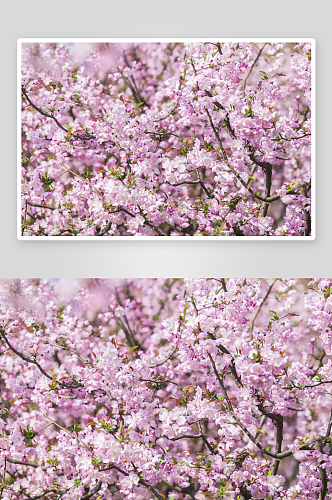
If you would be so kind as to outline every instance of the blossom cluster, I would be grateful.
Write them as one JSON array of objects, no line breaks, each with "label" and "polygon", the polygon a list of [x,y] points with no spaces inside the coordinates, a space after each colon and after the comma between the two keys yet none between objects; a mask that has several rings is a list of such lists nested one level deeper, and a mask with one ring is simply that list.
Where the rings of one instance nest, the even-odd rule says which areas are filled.
[{"label": "blossom cluster", "polygon": [[21,165],[21,236],[311,236],[311,43],[217,42],[155,43],[22,43],[21,52],[21,146],[22,154]]},{"label": "blossom cluster", "polygon": [[207,279],[67,280],[13,279],[0,282],[0,466],[1,498],[5,500],[45,499],[64,500],[110,499],[147,500],[234,499],[332,500],[331,386],[332,382],[332,279],[237,279],[213,278]]}]

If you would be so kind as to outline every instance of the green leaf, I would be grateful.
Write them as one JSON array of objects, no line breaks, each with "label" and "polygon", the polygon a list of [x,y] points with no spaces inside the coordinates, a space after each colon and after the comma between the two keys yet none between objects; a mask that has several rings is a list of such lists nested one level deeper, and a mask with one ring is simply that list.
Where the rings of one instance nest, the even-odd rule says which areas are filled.
[{"label": "green leaf", "polygon": [[267,433],[261,429],[257,428],[256,431],[256,432],[261,433],[267,435]]}]

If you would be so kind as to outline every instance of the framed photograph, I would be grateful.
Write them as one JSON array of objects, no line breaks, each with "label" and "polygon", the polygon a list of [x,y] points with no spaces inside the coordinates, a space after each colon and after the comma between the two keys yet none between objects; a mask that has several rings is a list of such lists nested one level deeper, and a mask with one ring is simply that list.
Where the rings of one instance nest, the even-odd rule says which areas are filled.
[{"label": "framed photograph", "polygon": [[8,279],[0,281],[1,425],[1,455],[0,470],[5,498],[81,500],[204,500],[331,499],[332,352],[332,278],[278,278],[217,278],[205,279],[153,278],[135,279]]},{"label": "framed photograph", "polygon": [[315,238],[315,39],[172,39],[18,39],[18,239],[111,239],[136,238],[153,240],[160,239],[280,239],[311,240]]}]

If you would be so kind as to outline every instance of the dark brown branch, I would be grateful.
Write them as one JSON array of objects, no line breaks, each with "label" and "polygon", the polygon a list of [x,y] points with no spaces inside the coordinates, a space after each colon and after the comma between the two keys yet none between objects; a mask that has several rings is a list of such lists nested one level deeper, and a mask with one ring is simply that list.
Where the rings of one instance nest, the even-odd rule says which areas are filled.
[{"label": "dark brown branch", "polygon": [[[324,464],[324,460],[323,460],[319,462],[319,469],[321,484],[320,492],[318,500],[324,500],[326,496],[327,492],[327,485],[328,481],[326,471],[322,466]],[[320,453],[324,453],[323,448],[325,440],[322,436],[315,436],[315,443],[314,448],[320,452]]]},{"label": "dark brown branch", "polygon": [[[50,380],[53,380],[54,377],[53,377],[47,373],[35,359],[32,359],[27,357],[15,349],[9,342],[7,338],[3,329],[0,329],[0,331],[1,335],[5,342],[12,351],[19,357],[23,360],[28,362],[29,363],[36,365],[40,372]],[[82,387],[84,386],[80,383],[70,384],[61,382],[57,382],[59,386],[61,386],[67,388],[75,388]]]},{"label": "dark brown branch", "polygon": [[200,436],[203,440],[205,444],[209,450],[212,455],[213,453],[213,455],[217,453],[211,446],[207,439],[206,438],[204,434],[201,426],[200,421],[198,421],[198,425],[200,432]]},{"label": "dark brown branch", "polygon": [[[224,354],[230,355],[232,359],[230,367],[231,373],[236,383],[236,384],[239,388],[244,386],[243,385],[241,379],[241,378],[237,373],[234,359],[231,353],[222,345],[218,344],[217,346],[220,351]],[[215,336],[211,333],[208,333],[209,337],[213,340],[217,340]]]},{"label": "dark brown branch", "polygon": [[144,225],[146,225],[150,227],[152,229],[160,236],[165,236],[167,235],[162,232],[156,227],[151,223],[150,223],[144,215],[144,214],[141,208],[139,208],[141,214],[144,219]]},{"label": "dark brown branch", "polygon": [[327,431],[325,436],[327,439],[330,435],[332,426],[332,408],[331,410],[328,426]]},{"label": "dark brown branch", "polygon": [[[217,101],[213,101],[213,104],[219,109],[221,109],[226,112],[226,116],[224,120],[225,123],[229,133],[232,139],[236,139],[236,136],[234,131],[230,123],[229,114],[225,107],[220,103]],[[205,90],[205,94],[209,96],[209,97],[213,97],[213,96],[210,91]]]},{"label": "dark brown branch", "polygon": [[226,285],[225,278],[221,278],[221,282],[222,286],[224,292],[227,293],[228,290],[227,289]]},{"label": "dark brown branch", "polygon": [[86,179],[85,179],[81,176],[70,169],[65,165],[61,162],[59,160],[60,165],[61,165],[68,171],[73,175],[77,177],[88,185],[93,189],[100,195],[102,196],[102,194],[100,190],[98,189]]},{"label": "dark brown branch", "polygon": [[88,359],[84,358],[79,352],[74,349],[64,346],[59,345],[59,344],[48,342],[46,340],[45,344],[46,343],[49,345],[51,345],[58,348],[59,349],[66,350],[72,352],[86,363],[88,362]]},{"label": "dark brown branch", "polygon": [[[283,459],[292,455],[294,453],[291,451],[280,453],[273,453],[264,448],[261,444],[250,432],[244,425],[238,417],[234,411],[232,403],[228,395],[224,385],[223,381],[218,372],[215,364],[210,353],[208,353],[208,358],[209,356],[215,374],[221,388],[224,396],[226,400],[227,406],[230,413],[232,415],[236,422],[249,438],[259,449],[261,451],[265,454],[273,458],[278,459]],[[302,449],[306,449],[303,446]]]},{"label": "dark brown branch", "polygon": [[[167,236],[159,230],[159,229],[154,226],[144,217],[141,208],[140,210],[142,217],[143,215],[144,221],[144,225],[146,225],[153,229],[159,236]],[[135,217],[135,214],[130,213],[130,212],[122,207],[120,211],[122,211],[126,213],[132,217]]]},{"label": "dark brown branch", "polygon": [[88,492],[81,497],[81,500],[86,500],[90,498],[101,489],[102,485],[102,481],[100,480],[98,480],[96,485]]},{"label": "dark brown branch", "polygon": [[202,437],[201,434],[193,435],[186,435],[186,434],[174,438],[170,438],[166,436],[160,436],[167,439],[168,439],[172,441],[175,441],[183,439],[197,439]]},{"label": "dark brown branch", "polygon": [[287,141],[293,140],[297,140],[308,136],[311,136],[311,133],[307,133],[300,136],[296,137],[284,137],[281,135],[275,138],[276,140],[280,140],[281,139]]},{"label": "dark brown branch", "polygon": [[[272,183],[272,166],[270,163],[266,162],[262,162],[257,159],[253,154],[248,155],[255,165],[259,166],[264,170],[266,177],[266,182],[265,197],[267,200],[270,196],[270,194]],[[269,203],[265,202],[263,210],[263,216],[265,217],[267,214]]]},{"label": "dark brown branch", "polygon": [[[305,223],[305,229],[304,236],[309,236],[311,232],[311,218],[310,214],[308,210],[304,209]],[[300,187],[300,194],[306,197],[307,199],[308,195],[308,191],[310,188],[311,183],[309,183],[301,182]]]},{"label": "dark brown branch", "polygon": [[[152,229],[160,236],[166,236],[166,234],[162,232],[144,217],[143,212],[139,207],[140,212],[144,219],[144,225],[148,226]],[[106,225],[100,232],[96,233],[96,236],[102,236],[109,231],[110,227],[111,227],[112,221],[109,221]],[[110,213],[124,212],[125,213],[132,217],[135,217],[136,215],[130,212],[124,208],[122,207],[118,207],[117,209]]]},{"label": "dark brown branch", "polygon": [[57,208],[48,205],[44,205],[28,201],[26,201],[26,204],[30,206],[35,207],[46,209],[52,210],[52,211],[56,209]]},{"label": "dark brown branch", "polygon": [[[281,453],[281,450],[283,438],[283,417],[282,415],[269,412],[262,404],[259,404],[258,407],[262,414],[274,421],[276,424],[277,429],[276,444],[275,452],[276,454],[277,455]],[[276,475],[278,471],[280,460],[277,458],[275,458],[272,473],[274,475]]]},{"label": "dark brown branch", "polygon": [[[261,431],[266,421],[266,415],[263,415],[261,418],[260,423],[259,425],[261,426],[259,428]],[[258,439],[261,434],[258,429],[255,435],[255,438]]]},{"label": "dark brown branch", "polygon": [[[236,171],[229,161],[221,140],[217,131],[213,123],[212,119],[208,110],[206,109],[207,114],[212,128],[221,150],[223,159],[231,171],[244,187],[256,198],[262,201],[267,203],[271,203],[274,201],[279,200],[282,196],[277,195],[266,198],[261,196],[254,192],[254,191],[242,178]],[[291,191],[286,194],[295,194],[295,192]]]},{"label": "dark brown branch", "polygon": [[176,187],[184,184],[195,185],[200,184],[202,183],[198,180],[199,181],[182,181],[178,183],[174,184],[171,184],[167,182],[167,184],[171,185],[172,187]]},{"label": "dark brown branch", "polygon": [[30,467],[37,468],[41,466],[32,462],[24,462],[20,460],[14,459],[7,457],[6,456],[6,461],[13,464],[29,466]]},{"label": "dark brown branch", "polygon": [[194,499],[197,491],[192,483],[191,486],[184,488],[181,487],[177,485],[172,485],[166,481],[162,479],[161,484],[165,486],[166,486],[167,490],[174,491],[187,495]]},{"label": "dark brown branch", "polygon": [[114,317],[119,328],[122,329],[125,334],[126,339],[129,346],[129,347],[133,347],[136,346],[135,340],[132,337],[131,333],[120,318],[114,315],[113,317]]},{"label": "dark brown branch", "polygon": [[154,135],[167,136],[173,135],[172,136],[178,137],[176,138],[180,139],[182,138],[178,135],[174,133],[166,131],[164,132],[160,132],[154,131],[152,132],[145,130],[145,134],[146,133],[150,135]]},{"label": "dark brown branch", "polygon": [[42,494],[36,496],[30,497],[32,496],[28,495],[24,492],[24,493],[27,497],[30,500],[37,500],[41,498],[42,498],[49,493],[58,493],[58,490],[54,489],[47,489],[49,490],[45,490]]},{"label": "dark brown branch", "polygon": [[[144,486],[149,490],[153,492],[154,494],[158,499],[159,500],[164,500],[164,496],[163,498],[152,486],[147,483],[142,479],[140,479],[138,483]],[[126,476],[129,476],[129,473],[123,470],[114,464],[112,463],[106,467],[102,469],[99,470],[102,471],[114,469],[123,474]],[[134,467],[136,473],[136,469],[134,465]]]},{"label": "dark brown branch", "polygon": [[211,278],[214,280],[220,283],[221,283],[222,287],[224,292],[228,292],[227,291],[226,283],[224,278],[221,278],[220,280],[216,278]]},{"label": "dark brown branch", "polygon": [[[31,106],[37,111],[44,116],[48,118],[50,118],[54,120],[58,127],[68,134],[69,130],[62,126],[61,124],[54,115],[53,113],[47,113],[43,111],[32,102],[29,97],[26,90],[22,86],[22,93],[25,97]],[[79,140],[88,140],[95,139],[95,136],[91,135],[87,136],[82,136],[74,134],[72,134],[72,137]]]}]

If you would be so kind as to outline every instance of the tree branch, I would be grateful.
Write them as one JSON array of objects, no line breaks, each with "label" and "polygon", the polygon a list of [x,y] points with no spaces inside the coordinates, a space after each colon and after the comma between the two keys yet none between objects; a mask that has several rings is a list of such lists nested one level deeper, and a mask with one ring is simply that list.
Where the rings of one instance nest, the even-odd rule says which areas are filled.
[{"label": "tree branch", "polygon": [[48,205],[44,205],[28,201],[26,201],[26,204],[30,206],[35,207],[46,209],[52,210],[52,211],[56,209],[57,208]]},{"label": "tree branch", "polygon": [[[144,486],[149,490],[153,492],[156,497],[160,500],[165,500],[165,498],[158,493],[152,486],[147,483],[142,479],[140,479],[138,483]],[[116,466],[113,462],[106,467],[102,469],[100,469],[100,471],[111,470],[109,469],[114,469],[123,474],[126,476],[129,476],[129,473],[123,470],[120,467]],[[137,469],[133,464],[135,472],[136,474]]]},{"label": "tree branch", "polygon": [[[309,236],[311,232],[311,218],[310,214],[308,210],[304,209],[305,223],[305,229],[304,236]],[[308,191],[310,187],[311,183],[301,182],[300,185],[300,194],[306,197],[307,199],[308,195]]]},{"label": "tree branch", "polygon": [[153,122],[158,122],[163,120],[167,118],[172,114],[173,114],[176,109],[177,109],[178,105],[178,102],[173,109],[165,116],[161,118],[157,119],[154,119]]},{"label": "tree branch", "polygon": [[7,457],[6,456],[6,461],[13,464],[22,465],[31,467],[35,468],[39,468],[41,466],[38,464],[36,464],[32,462],[24,462],[20,460],[14,459]]},{"label": "tree branch", "polygon": [[254,325],[256,319],[260,312],[262,308],[262,307],[269,296],[272,289],[278,278],[276,278],[270,286],[260,305],[255,314],[250,325],[250,340],[252,340],[252,337]]},{"label": "tree branch", "polygon": [[249,438],[259,449],[261,451],[265,454],[273,458],[280,459],[280,460],[292,455],[294,453],[291,451],[280,453],[273,453],[264,448],[258,440],[254,437],[237,416],[234,411],[232,403],[228,395],[222,380],[218,372],[215,364],[210,353],[208,353],[213,369],[222,390],[224,396],[226,400],[228,409],[231,414],[237,423]]},{"label": "tree branch", "polygon": [[98,480],[95,486],[88,492],[81,497],[81,500],[86,500],[90,498],[101,489],[102,485],[102,481],[100,480]]},{"label": "tree branch", "polygon": [[[254,191],[242,178],[236,171],[233,167],[229,161],[221,140],[217,131],[214,125],[211,117],[209,111],[205,108],[212,128],[222,153],[223,159],[231,171],[244,187],[256,198],[267,203],[271,203],[281,198],[279,195],[271,196],[267,198],[261,196],[254,192]],[[294,194],[294,192],[290,192],[286,194]]]},{"label": "tree branch", "polygon": [[198,425],[200,432],[200,436],[203,440],[205,444],[209,450],[211,454],[215,454],[218,453],[214,450],[213,449],[203,433],[202,427],[201,426],[200,421],[198,421]]},{"label": "tree branch", "polygon": [[[229,114],[225,107],[220,103],[217,101],[213,101],[213,103],[217,108],[221,109],[226,112],[226,116],[224,120],[225,123],[230,135],[232,139],[236,139],[236,136],[234,131],[232,127],[231,126],[229,118]],[[209,96],[209,97],[213,97],[213,96],[210,91],[205,90],[205,94]]]},{"label": "tree branch", "polygon": [[[277,455],[281,453],[281,449],[283,438],[283,416],[279,414],[272,413],[265,409],[265,407],[261,404],[259,404],[258,407],[262,414],[274,421],[276,424],[277,429],[276,444],[275,452],[276,454]],[[277,458],[275,458],[273,468],[272,475],[276,475],[278,471],[280,460]]]},{"label": "tree branch", "polygon": [[[46,376],[49,380],[53,380],[54,377],[53,377],[46,372],[45,371],[35,359],[28,358],[18,351],[11,345],[6,337],[5,333],[3,329],[0,329],[0,333],[2,337],[10,349],[19,357],[23,360],[28,362],[29,363],[36,365],[42,374]],[[67,388],[75,388],[82,387],[84,386],[80,383],[71,384],[60,382],[56,382],[61,386]]]},{"label": "tree branch", "polygon": [[177,347],[175,347],[173,351],[166,357],[166,359],[159,363],[152,365],[149,366],[149,368],[154,368],[162,365],[166,362],[173,356],[177,349]]},{"label": "tree branch", "polygon": [[[318,463],[320,464],[319,469],[321,484],[320,492],[318,500],[324,500],[326,496],[327,492],[327,485],[328,481],[326,471],[321,465],[325,464],[324,463],[324,459]],[[315,443],[314,448],[323,454],[324,438],[321,436],[315,436]]]},{"label": "tree branch", "polygon": [[243,82],[243,97],[245,97],[245,89],[247,81],[251,73],[259,58],[263,50],[267,44],[268,43],[264,43],[263,47],[260,49],[258,54],[256,58],[250,68]]},{"label": "tree branch", "polygon": [[[253,155],[255,154],[250,154],[250,158],[253,162],[256,165],[261,167],[264,171],[266,176],[266,180],[265,197],[267,200],[270,196],[270,194],[272,183],[272,166],[270,163],[266,162],[261,162]],[[266,201],[264,204],[263,212],[263,216],[264,218],[267,214],[269,204]]]},{"label": "tree branch", "polygon": [[[160,437],[168,439],[172,441],[175,441],[183,439],[196,439],[201,437],[201,434],[193,435],[185,435],[187,434],[172,438],[171,438],[167,436],[160,436]],[[158,437],[157,439],[159,439]]]},{"label": "tree branch", "polygon": [[45,418],[46,418],[50,421],[56,426],[64,431],[72,437],[76,439],[79,443],[83,444],[83,446],[91,451],[94,449],[89,445],[88,445],[77,436],[73,434],[65,428],[63,427],[55,421],[45,414],[43,414]]},{"label": "tree branch", "polygon": [[328,438],[330,436],[332,424],[332,408],[331,410],[328,426],[325,437]]},{"label": "tree branch", "polygon": [[[58,127],[68,134],[69,130],[62,126],[61,124],[54,115],[53,113],[47,113],[43,111],[32,102],[29,97],[25,88],[22,87],[22,93],[25,97],[31,106],[37,111],[44,116],[48,118],[50,118],[54,120]],[[87,136],[82,136],[74,134],[71,135],[74,139],[83,140],[88,140],[95,139],[95,136],[91,135]]]},{"label": "tree branch", "polygon": [[65,165],[61,162],[59,162],[64,168],[75,176],[77,177],[81,180],[87,184],[92,188],[100,195],[102,196],[102,193],[92,184],[78,174],[73,171],[70,169]]},{"label": "tree branch", "polygon": [[[225,354],[230,355],[232,359],[230,367],[232,375],[238,387],[243,387],[242,383],[241,378],[237,373],[234,359],[231,353],[222,345],[218,344],[217,346],[220,351]],[[209,337],[213,340],[217,340],[217,339],[212,333],[208,333]]]},{"label": "tree branch", "polygon": [[36,496],[31,497],[31,496],[24,492],[23,493],[27,496],[29,500],[37,500],[41,498],[42,498],[49,493],[58,493],[58,490],[54,489],[48,489],[41,494]]}]

